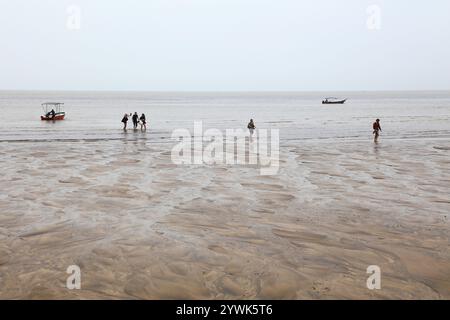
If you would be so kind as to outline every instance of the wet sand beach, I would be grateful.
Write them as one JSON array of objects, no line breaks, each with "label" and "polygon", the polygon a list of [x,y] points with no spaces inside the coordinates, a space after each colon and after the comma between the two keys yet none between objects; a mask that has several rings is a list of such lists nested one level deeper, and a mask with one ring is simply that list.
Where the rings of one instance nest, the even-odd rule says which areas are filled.
[{"label": "wet sand beach", "polygon": [[[147,313],[162,311],[177,318],[252,315],[259,319],[292,312],[299,315],[304,311],[298,301],[311,300],[450,300],[450,1],[329,1],[184,0],[120,1],[0,1],[0,40],[0,300],[155,300],[161,310],[147,309]],[[329,311],[336,317],[338,309],[315,307],[314,312]]]},{"label": "wet sand beach", "polygon": [[[446,139],[383,140],[376,146],[369,140],[315,141],[286,141],[281,144],[279,174],[272,176],[262,176],[256,167],[219,165],[181,166],[172,164],[170,157],[171,144],[144,140],[114,140],[58,142],[1,142],[0,149],[0,295],[2,299],[292,299],[450,299],[450,199],[450,141]],[[382,290],[367,290],[368,265],[379,265],[382,273]],[[81,267],[81,290],[66,289],[67,269],[71,264]]]}]

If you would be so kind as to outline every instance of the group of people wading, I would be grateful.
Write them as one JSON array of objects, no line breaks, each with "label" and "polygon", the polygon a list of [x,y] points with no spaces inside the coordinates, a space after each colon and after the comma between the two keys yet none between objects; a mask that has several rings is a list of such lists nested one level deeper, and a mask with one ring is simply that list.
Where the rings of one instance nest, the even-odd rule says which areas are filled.
[{"label": "group of people wading", "polygon": [[146,117],[144,113],[139,117],[138,113],[136,111],[134,114],[130,113],[131,114],[125,114],[123,118],[122,117],[122,122],[124,126],[123,129],[125,132],[127,129],[127,124],[130,117],[131,117],[133,124],[133,129],[136,130],[137,130],[139,124],[140,126],[141,131],[145,131],[147,129],[146,124]]}]

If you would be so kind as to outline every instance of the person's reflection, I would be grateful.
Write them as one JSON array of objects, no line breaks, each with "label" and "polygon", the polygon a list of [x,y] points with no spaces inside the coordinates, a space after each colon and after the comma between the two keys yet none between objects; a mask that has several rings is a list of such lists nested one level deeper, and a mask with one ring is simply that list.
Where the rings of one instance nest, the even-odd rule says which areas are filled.
[{"label": "person's reflection", "polygon": [[375,141],[374,144],[374,152],[377,157],[379,156],[380,146],[378,141]]}]

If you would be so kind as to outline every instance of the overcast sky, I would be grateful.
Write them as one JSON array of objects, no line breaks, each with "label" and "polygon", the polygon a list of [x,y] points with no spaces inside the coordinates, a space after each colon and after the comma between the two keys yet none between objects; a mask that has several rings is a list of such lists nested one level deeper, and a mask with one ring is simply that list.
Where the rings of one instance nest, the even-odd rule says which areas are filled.
[{"label": "overcast sky", "polygon": [[450,90],[450,0],[388,0],[384,1],[348,0],[146,0],[0,0],[0,89],[73,90],[230,91],[266,91],[387,90]]}]

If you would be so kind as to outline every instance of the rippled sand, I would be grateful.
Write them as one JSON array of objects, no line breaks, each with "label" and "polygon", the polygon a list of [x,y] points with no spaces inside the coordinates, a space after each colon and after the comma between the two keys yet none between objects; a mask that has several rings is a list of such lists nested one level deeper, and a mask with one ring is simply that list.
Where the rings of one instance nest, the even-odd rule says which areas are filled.
[{"label": "rippled sand", "polygon": [[[65,299],[94,298],[185,299],[261,299],[402,298],[450,298],[450,197],[450,140],[383,141],[376,147],[370,141],[325,143],[303,142],[282,145],[279,175],[262,177],[257,168],[230,166],[176,166],[170,162],[170,145],[141,140],[132,142],[123,141],[0,143],[0,298]],[[66,290],[67,267],[74,264],[80,266],[82,274],[82,290]],[[382,289],[373,291],[366,289],[368,265],[379,265],[382,272]]]}]

